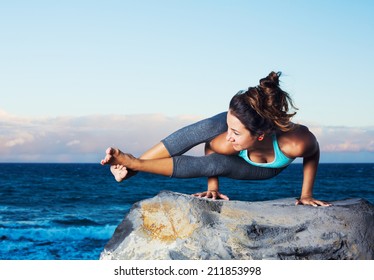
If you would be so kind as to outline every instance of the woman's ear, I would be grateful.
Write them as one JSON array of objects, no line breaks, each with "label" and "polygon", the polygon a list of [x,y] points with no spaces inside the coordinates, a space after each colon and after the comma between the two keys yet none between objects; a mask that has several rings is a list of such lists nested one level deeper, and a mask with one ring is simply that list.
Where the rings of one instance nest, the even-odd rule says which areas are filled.
[{"label": "woman's ear", "polygon": [[262,141],[264,139],[265,135],[263,132],[262,134],[257,137],[258,142],[259,141]]}]

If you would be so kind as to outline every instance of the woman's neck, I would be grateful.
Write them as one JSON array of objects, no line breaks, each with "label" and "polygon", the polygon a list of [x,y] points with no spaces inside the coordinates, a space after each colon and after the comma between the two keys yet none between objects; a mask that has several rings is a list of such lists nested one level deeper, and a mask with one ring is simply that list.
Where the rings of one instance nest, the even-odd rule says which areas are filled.
[{"label": "woman's neck", "polygon": [[273,139],[272,134],[267,134],[269,135],[265,135],[264,139],[262,141],[258,141],[251,147],[247,149],[249,153],[250,152],[256,152],[267,153],[274,150],[273,147]]}]

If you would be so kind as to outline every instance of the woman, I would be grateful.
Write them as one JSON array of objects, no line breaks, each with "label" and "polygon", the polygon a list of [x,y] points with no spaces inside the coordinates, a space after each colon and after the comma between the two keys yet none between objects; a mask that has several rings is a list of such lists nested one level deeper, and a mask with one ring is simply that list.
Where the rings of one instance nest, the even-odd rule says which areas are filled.
[{"label": "woman", "polygon": [[[230,102],[229,111],[180,129],[137,158],[113,148],[108,148],[101,164],[111,164],[111,170],[118,182],[133,175],[138,171],[146,172],[179,178],[208,177],[208,188],[206,192],[198,193],[194,196],[218,199],[219,198],[228,200],[227,196],[219,192],[218,176],[223,176],[235,179],[246,180],[258,180],[272,178],[281,172],[297,157],[303,157],[303,180],[301,196],[297,199],[296,204],[329,206],[330,204],[313,198],[313,187],[319,160],[319,146],[315,137],[305,126],[293,124],[290,120],[297,113],[289,113],[289,107],[295,108],[289,95],[279,87],[279,78],[281,73],[271,72],[267,77],[260,80],[259,86],[250,88],[235,95]],[[206,155],[201,157],[195,157],[183,155],[187,150],[201,143],[206,143],[205,150]]]}]

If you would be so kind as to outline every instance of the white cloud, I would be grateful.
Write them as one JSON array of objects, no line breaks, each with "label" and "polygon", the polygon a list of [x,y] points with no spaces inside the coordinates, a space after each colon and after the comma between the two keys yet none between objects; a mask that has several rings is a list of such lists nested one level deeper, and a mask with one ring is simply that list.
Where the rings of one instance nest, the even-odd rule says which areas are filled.
[{"label": "white cloud", "polygon": [[80,143],[80,141],[78,140],[71,140],[73,141],[68,141],[70,142],[66,143],[66,147],[67,146],[79,145]]},{"label": "white cloud", "polygon": [[108,146],[116,146],[137,156],[175,130],[199,119],[198,117],[186,116],[171,118],[161,114],[143,115],[96,115],[80,117],[34,118],[19,117],[10,115],[0,110],[0,162],[15,161],[57,161],[98,162],[104,154],[105,150]]},{"label": "white cloud", "polygon": [[374,127],[359,128],[351,127],[337,127],[309,126],[310,130],[315,134],[320,144],[321,150],[323,152],[374,152]]},{"label": "white cloud", "polygon": [[14,135],[14,138],[6,140],[4,146],[7,147],[12,147],[20,145],[24,145],[26,143],[31,142],[34,140],[34,136],[29,133],[22,132],[20,133],[15,133],[19,135]]}]

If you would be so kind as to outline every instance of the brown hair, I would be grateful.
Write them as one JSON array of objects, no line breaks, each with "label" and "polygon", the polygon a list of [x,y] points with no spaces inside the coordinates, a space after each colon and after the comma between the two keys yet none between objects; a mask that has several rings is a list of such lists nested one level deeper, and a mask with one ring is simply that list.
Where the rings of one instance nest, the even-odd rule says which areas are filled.
[{"label": "brown hair", "polygon": [[275,130],[288,131],[292,129],[293,125],[290,120],[297,112],[290,113],[288,112],[290,108],[297,109],[293,104],[292,100],[288,93],[282,90],[279,85],[279,77],[281,76],[281,72],[271,72],[267,77],[260,79],[258,87],[249,87],[247,91],[243,92],[240,92],[233,97],[230,103],[230,111],[245,125],[247,129],[256,134],[268,133]]}]

